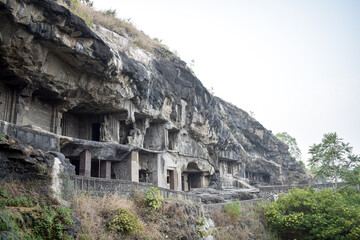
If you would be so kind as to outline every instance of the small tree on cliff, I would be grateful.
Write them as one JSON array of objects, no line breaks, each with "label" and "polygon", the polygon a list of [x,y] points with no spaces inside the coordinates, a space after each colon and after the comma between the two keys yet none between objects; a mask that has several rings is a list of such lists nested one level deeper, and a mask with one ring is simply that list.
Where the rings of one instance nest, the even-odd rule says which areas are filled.
[{"label": "small tree on cliff", "polygon": [[337,185],[340,179],[345,179],[349,172],[353,169],[359,164],[360,160],[359,156],[352,155],[352,147],[349,146],[349,143],[344,143],[341,138],[340,139],[336,133],[328,133],[324,135],[321,144],[314,144],[310,147],[309,152],[312,156],[309,160],[309,164],[312,170],[316,177],[325,178],[333,181],[334,186],[334,190],[337,191]]},{"label": "small tree on cliff", "polygon": [[288,134],[287,132],[280,132],[282,133],[278,133],[275,135],[277,139],[278,139],[284,143],[289,146],[289,151],[290,155],[296,159],[297,161],[301,162],[301,156],[302,154],[300,149],[298,146],[296,139]]},{"label": "small tree on cliff", "polygon": [[89,0],[81,0],[79,1],[87,5],[92,7],[93,5],[93,1]]}]

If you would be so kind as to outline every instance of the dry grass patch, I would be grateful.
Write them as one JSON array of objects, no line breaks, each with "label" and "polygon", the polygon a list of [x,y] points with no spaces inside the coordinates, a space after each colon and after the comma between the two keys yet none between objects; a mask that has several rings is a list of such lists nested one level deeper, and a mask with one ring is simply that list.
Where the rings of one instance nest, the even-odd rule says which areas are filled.
[{"label": "dry grass patch", "polygon": [[[159,228],[158,224],[151,221],[146,216],[146,211],[141,207],[136,206],[136,201],[129,200],[116,194],[109,194],[102,197],[92,196],[88,194],[81,194],[73,196],[73,206],[74,214],[80,218],[81,222],[81,231],[80,240],[107,239],[163,239],[163,237],[158,230]],[[124,209],[129,210],[131,214],[138,217],[140,222],[142,231],[131,235],[123,234],[109,229],[109,224],[114,218],[120,209]]]},{"label": "dry grass patch", "polygon": [[130,40],[132,44],[138,47],[153,53],[155,48],[160,49],[167,49],[167,47],[156,40],[152,39],[143,32],[138,30],[129,20],[123,20],[116,17],[111,14],[106,14],[106,12],[93,10],[93,8],[87,5],[77,1],[71,0],[71,5],[67,6],[63,1],[60,1],[60,4],[66,7],[73,13],[84,19],[90,28],[94,24],[104,27]]},{"label": "dry grass patch", "polygon": [[73,199],[72,199],[74,214],[80,218],[81,222],[81,232],[80,239],[116,239],[116,234],[110,231],[106,231],[107,227],[107,224],[113,216],[117,213],[118,209],[123,208],[134,212],[134,206],[128,201],[119,197],[118,195],[108,195],[101,197],[92,196],[89,194],[82,194],[78,195],[74,195]]},{"label": "dry grass patch", "polygon": [[214,221],[216,226],[214,231],[214,235],[215,239],[232,240],[258,239],[261,240],[274,240],[278,239],[273,233],[266,228],[263,206],[266,203],[260,202],[246,204],[241,206],[241,213],[239,219],[235,221],[232,217],[222,210],[217,210],[211,213],[210,216]]}]

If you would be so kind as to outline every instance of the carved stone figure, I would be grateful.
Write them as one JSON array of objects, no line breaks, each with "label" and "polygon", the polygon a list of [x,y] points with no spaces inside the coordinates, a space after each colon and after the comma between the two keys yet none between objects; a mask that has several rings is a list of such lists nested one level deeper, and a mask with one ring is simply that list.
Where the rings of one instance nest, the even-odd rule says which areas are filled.
[{"label": "carved stone figure", "polygon": [[113,140],[109,131],[109,125],[108,120],[106,116],[104,116],[103,121],[100,128],[100,141],[107,142],[111,142]]},{"label": "carved stone figure", "polygon": [[128,137],[128,143],[135,146],[141,146],[142,144],[142,138],[143,140],[142,134],[140,130],[141,129],[139,129],[135,127],[135,128],[130,130],[129,134],[131,135],[129,136]]}]

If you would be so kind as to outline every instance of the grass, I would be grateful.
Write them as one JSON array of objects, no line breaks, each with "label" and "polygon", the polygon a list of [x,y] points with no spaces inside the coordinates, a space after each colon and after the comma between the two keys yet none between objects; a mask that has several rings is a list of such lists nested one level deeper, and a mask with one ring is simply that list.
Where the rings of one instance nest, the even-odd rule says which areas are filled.
[{"label": "grass", "polygon": [[[89,194],[75,194],[71,199],[72,209],[59,205],[48,197],[41,195],[31,188],[31,183],[12,182],[8,183],[1,182],[0,199],[4,203],[0,218],[6,220],[6,225],[2,223],[0,228],[10,230],[16,233],[20,232],[19,236],[23,237],[28,233],[34,235],[48,235],[55,239],[65,238],[63,231],[67,225],[71,225],[71,219],[60,221],[59,215],[68,216],[72,215],[77,217],[81,220],[79,240],[106,239],[196,239],[196,228],[203,217],[199,211],[199,206],[187,201],[165,200],[160,207],[154,210],[146,203],[145,192],[136,192],[133,198],[125,198],[116,194],[110,194],[100,197]],[[214,211],[209,216],[215,223],[215,227],[211,233],[215,239],[227,240],[234,239],[259,239],[270,240],[278,238],[265,228],[265,221],[263,207],[264,203],[243,204],[239,207],[237,201],[231,205],[232,212],[236,210],[236,217],[223,210]],[[119,209],[123,209],[138,219],[141,230],[131,234],[124,233],[115,228],[111,229],[111,223],[118,217],[119,221]],[[12,220],[19,218],[25,225]],[[17,229],[26,225],[21,231]],[[33,225],[33,230],[29,227]]]},{"label": "grass", "polygon": [[18,239],[57,240],[70,239],[66,232],[74,223],[71,217],[72,209],[58,205],[56,201],[46,194],[40,194],[29,187],[35,182],[23,183],[6,181],[0,181],[0,239]]},{"label": "grass", "polygon": [[243,240],[247,239],[270,240],[277,240],[278,238],[270,231],[266,228],[264,212],[263,205],[266,203],[262,202],[257,202],[246,204],[241,206],[241,213],[239,217],[235,222],[233,216],[228,214],[222,210],[217,210],[211,213],[210,216],[214,221],[216,226],[213,233],[215,239],[230,240]]},{"label": "grass", "polygon": [[[88,194],[75,195],[73,199],[73,206],[74,214],[80,218],[81,222],[81,233],[80,240],[95,239],[160,239],[194,239],[195,233],[189,224],[195,224],[198,217],[197,208],[189,203],[165,200],[162,206],[155,211],[151,208],[149,208],[144,200],[146,194],[139,192],[131,199],[126,199],[122,196],[115,194],[111,194],[100,197],[92,196]],[[141,225],[142,231],[134,234],[124,234],[112,230],[108,228],[109,224],[119,211],[119,209],[125,209],[138,218]]]},{"label": "grass", "polygon": [[75,0],[71,0],[71,6],[66,5],[63,1],[59,1],[61,5],[67,8],[74,14],[84,19],[84,20],[90,28],[95,24],[106,28],[130,40],[131,44],[152,53],[155,53],[155,49],[160,50],[167,52],[167,47],[159,42],[159,40],[153,39],[148,36],[143,32],[138,30],[129,20],[124,20],[118,18],[112,14],[106,14],[106,11],[96,11],[91,7]]}]

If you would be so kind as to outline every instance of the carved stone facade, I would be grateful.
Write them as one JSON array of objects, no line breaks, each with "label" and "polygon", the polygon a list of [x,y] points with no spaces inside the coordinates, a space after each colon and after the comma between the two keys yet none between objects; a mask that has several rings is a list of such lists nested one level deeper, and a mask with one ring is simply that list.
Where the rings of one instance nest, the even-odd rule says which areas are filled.
[{"label": "carved stone facade", "polygon": [[156,186],[184,191],[211,186],[230,187],[238,186],[241,181],[253,184],[276,184],[291,183],[304,178],[305,174],[301,167],[289,154],[286,146],[275,138],[272,133],[244,111],[210,94],[182,61],[166,49],[159,48],[149,52],[130,44],[132,36],[121,36],[100,26],[88,27],[83,20],[73,14],[67,9],[50,0],[36,1],[11,0],[0,2],[0,110],[0,120],[60,135],[61,151],[76,167],[77,174],[94,177],[113,178],[152,183]]}]

